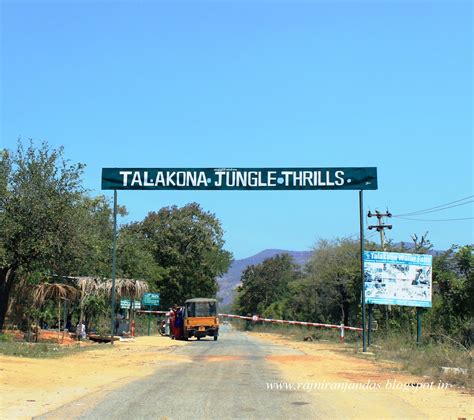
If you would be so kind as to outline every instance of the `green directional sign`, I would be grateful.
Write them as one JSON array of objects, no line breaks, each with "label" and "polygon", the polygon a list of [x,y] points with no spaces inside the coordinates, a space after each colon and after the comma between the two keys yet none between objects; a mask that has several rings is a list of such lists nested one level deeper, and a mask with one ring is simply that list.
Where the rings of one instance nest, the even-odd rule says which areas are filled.
[{"label": "green directional sign", "polygon": [[268,190],[377,190],[377,167],[333,167],[331,168],[102,168],[102,190],[108,190]]},{"label": "green directional sign", "polygon": [[[131,309],[131,300],[129,299],[121,299],[120,302],[120,308],[123,309]],[[135,300],[134,303],[134,309],[141,309],[141,302],[137,300]]]},{"label": "green directional sign", "polygon": [[158,293],[145,293],[143,297],[142,302],[143,306],[159,306],[160,302],[160,294]]}]

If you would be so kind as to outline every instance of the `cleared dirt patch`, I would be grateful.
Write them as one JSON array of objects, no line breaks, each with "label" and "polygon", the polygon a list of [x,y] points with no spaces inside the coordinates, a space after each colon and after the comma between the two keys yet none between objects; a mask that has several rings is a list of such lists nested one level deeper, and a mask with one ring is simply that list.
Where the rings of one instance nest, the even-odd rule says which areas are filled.
[{"label": "cleared dirt patch", "polygon": [[141,377],[151,374],[164,359],[178,363],[189,361],[184,358],[175,358],[172,353],[173,349],[186,344],[185,342],[173,341],[166,337],[154,336],[137,338],[135,342],[116,342],[113,346],[105,343],[96,350],[56,359],[40,359],[22,358],[0,355],[0,411],[2,419],[25,419],[42,414],[85,396],[101,391],[105,392]]}]

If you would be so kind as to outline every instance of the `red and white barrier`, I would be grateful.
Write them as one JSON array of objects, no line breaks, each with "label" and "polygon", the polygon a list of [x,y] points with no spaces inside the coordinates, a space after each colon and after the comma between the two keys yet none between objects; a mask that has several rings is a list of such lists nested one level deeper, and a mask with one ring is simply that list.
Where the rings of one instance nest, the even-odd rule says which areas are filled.
[{"label": "red and white barrier", "polygon": [[134,312],[138,313],[142,313],[159,314],[165,314],[169,313],[169,311],[165,311],[151,310],[137,310]]},{"label": "red and white barrier", "polygon": [[362,331],[362,328],[346,326],[342,324],[338,325],[319,323],[308,322],[296,321],[273,319],[261,318],[255,315],[251,317],[249,316],[244,316],[229,314],[219,314],[219,316],[223,317],[248,320],[256,322],[257,321],[272,323],[276,323],[292,325],[310,326],[317,327],[325,328],[340,329],[340,341],[344,341],[344,334],[345,330],[356,331]]}]

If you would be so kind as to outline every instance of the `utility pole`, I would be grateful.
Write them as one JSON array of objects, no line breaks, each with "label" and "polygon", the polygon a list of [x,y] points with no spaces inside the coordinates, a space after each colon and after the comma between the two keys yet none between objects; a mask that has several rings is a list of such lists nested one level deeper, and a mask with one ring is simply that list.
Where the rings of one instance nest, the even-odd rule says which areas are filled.
[{"label": "utility pole", "polygon": [[377,210],[373,214],[369,209],[368,215],[369,219],[371,217],[377,217],[378,221],[378,225],[369,225],[368,230],[375,229],[380,233],[380,238],[382,251],[385,251],[385,236],[384,229],[392,229],[392,225],[384,224],[383,222],[383,218],[386,217],[392,218],[392,214],[387,210],[387,212],[386,213],[382,213]]},{"label": "utility pole", "polygon": [[[384,229],[392,229],[392,225],[384,224],[383,222],[383,218],[386,217],[392,218],[392,214],[387,209],[386,213],[382,213],[377,210],[373,214],[369,209],[368,217],[377,217],[378,221],[378,225],[369,225],[368,230],[375,229],[380,233],[380,239],[382,251],[385,251],[385,234]],[[373,304],[368,304],[368,332],[367,339],[369,347],[371,342],[372,318]],[[388,311],[386,311],[386,315],[387,327],[388,325]],[[390,311],[390,305],[388,309]]]}]

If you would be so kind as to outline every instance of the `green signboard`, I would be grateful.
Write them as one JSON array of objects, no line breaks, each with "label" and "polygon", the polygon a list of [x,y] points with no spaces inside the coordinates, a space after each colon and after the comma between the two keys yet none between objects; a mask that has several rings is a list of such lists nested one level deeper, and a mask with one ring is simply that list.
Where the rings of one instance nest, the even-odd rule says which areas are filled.
[{"label": "green signboard", "polygon": [[339,167],[337,168],[102,168],[102,190],[108,190],[373,190],[377,189],[377,167]]},{"label": "green signboard", "polygon": [[[121,299],[120,302],[120,308],[123,309],[131,309],[131,303],[130,299]],[[134,310],[141,309],[141,302],[137,300],[135,300],[134,303]]]},{"label": "green signboard", "polygon": [[143,297],[142,302],[143,306],[159,306],[160,302],[160,294],[158,293],[145,293]]}]

